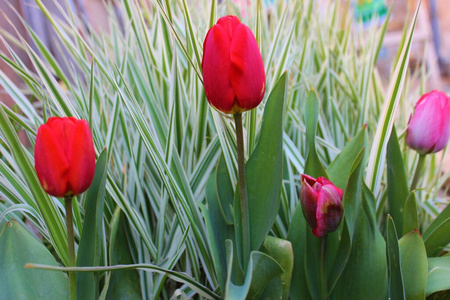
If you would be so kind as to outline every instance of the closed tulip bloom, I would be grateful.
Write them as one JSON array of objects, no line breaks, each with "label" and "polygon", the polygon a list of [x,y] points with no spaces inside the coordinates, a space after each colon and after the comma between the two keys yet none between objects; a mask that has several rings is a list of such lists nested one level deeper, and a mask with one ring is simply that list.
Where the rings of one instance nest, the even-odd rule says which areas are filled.
[{"label": "closed tulip bloom", "polygon": [[204,42],[202,65],[204,85],[206,96],[210,104],[220,111],[231,114],[240,113],[254,108],[260,104],[265,92],[265,73],[262,58],[255,38],[250,29],[235,16],[226,16],[219,19],[217,23],[208,32]]},{"label": "closed tulip bloom", "polygon": [[342,198],[343,194],[342,190],[334,186],[332,182],[323,177],[316,178],[303,174],[301,176],[300,200],[303,213],[307,222],[313,229],[312,231],[315,236],[321,237],[336,230],[341,222],[343,211]]},{"label": "closed tulip bloom", "polygon": [[449,140],[450,132],[450,100],[445,93],[435,90],[422,96],[415,106],[414,114],[411,116],[407,130],[406,141],[409,147],[415,150],[421,154],[426,154],[438,152],[444,148]]},{"label": "closed tulip bloom", "polygon": [[75,196],[85,191],[91,185],[95,171],[95,153],[92,136],[88,123],[84,120],[79,120],[72,117],[52,117],[44,124],[39,127],[36,139],[35,148],[35,168],[40,182],[45,191],[49,194],[58,197]]}]

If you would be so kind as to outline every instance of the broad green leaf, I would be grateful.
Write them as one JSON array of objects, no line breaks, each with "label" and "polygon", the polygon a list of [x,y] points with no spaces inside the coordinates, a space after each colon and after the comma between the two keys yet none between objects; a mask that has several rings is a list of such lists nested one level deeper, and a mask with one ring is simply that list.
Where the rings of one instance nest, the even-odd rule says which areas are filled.
[{"label": "broad green leaf", "polygon": [[352,164],[350,176],[343,196],[343,201],[345,220],[347,224],[349,231],[351,239],[354,233],[358,213],[360,210],[362,191],[362,186],[361,182],[364,168],[363,164],[363,160],[365,153],[365,148],[362,148],[356,157]]},{"label": "broad green leaf", "polygon": [[[76,266],[99,266],[103,241],[102,237],[103,223],[103,216],[105,189],[107,170],[107,151],[103,150],[96,163],[96,169],[93,181],[87,192],[85,207],[85,215],[83,229],[77,254]],[[81,273],[77,275],[77,296],[83,299],[96,299],[98,296],[99,286],[97,273]]]},{"label": "broad green leaf", "polygon": [[403,262],[400,256],[399,244],[394,222],[391,216],[389,214],[387,221],[387,257],[388,265],[389,287],[389,295],[390,299],[405,299],[405,293],[402,272],[402,264]]},{"label": "broad green leaf", "polygon": [[383,290],[387,274],[386,261],[386,243],[379,230],[375,218],[375,200],[370,190],[364,185],[362,196],[362,200],[359,206],[352,243],[352,248],[348,262],[333,292],[335,299],[380,299],[383,294]]},{"label": "broad green leaf", "polygon": [[335,233],[331,234],[330,236],[337,245],[335,249],[329,247],[327,250],[327,256],[330,257],[327,261],[330,267],[330,270],[328,279],[329,293],[332,292],[348,261],[351,251],[352,240],[360,201],[362,193],[361,184],[363,173],[362,171],[363,167],[365,152],[365,148],[361,148],[351,165],[349,177],[343,196],[344,216],[342,221],[343,225],[340,226],[341,230],[339,230]]},{"label": "broad green leaf", "polygon": [[297,205],[289,228],[288,239],[291,242],[294,254],[294,269],[293,267],[291,286],[290,295],[291,299],[311,299],[307,283],[305,262],[306,238],[306,231],[311,229],[307,228],[307,224],[302,211],[301,205]]},{"label": "broad green leaf", "polygon": [[227,262],[228,266],[227,271],[227,278],[225,296],[226,299],[242,300],[247,299],[257,299],[260,294],[265,288],[268,283],[274,278],[282,274],[283,270],[279,264],[271,257],[264,253],[258,251],[254,251],[251,253],[244,283],[241,285],[236,285],[233,281],[231,275],[233,272],[232,268],[235,264],[233,263],[234,257],[233,252],[234,252],[231,240],[226,240],[227,258]]},{"label": "broad green leaf", "polygon": [[448,205],[438,216],[431,224],[427,229],[423,235],[428,257],[437,256],[442,251],[444,247],[450,243],[450,235],[448,234],[450,231],[450,205]]},{"label": "broad green leaf", "polygon": [[415,191],[411,191],[406,200],[404,211],[403,222],[404,222],[403,227],[403,235],[407,234],[415,229],[419,228],[418,216],[417,209],[417,205],[416,200]]},{"label": "broad green leaf", "polygon": [[29,269],[24,268],[26,263],[39,263],[48,265],[57,266],[57,262],[45,246],[17,223],[14,221],[7,223],[0,234],[0,282],[1,298],[6,299],[69,299],[69,287],[68,280],[62,271],[52,271]]},{"label": "broad green leaf", "polygon": [[226,240],[234,241],[234,229],[232,225],[227,224],[219,202],[217,189],[216,186],[216,175],[212,174],[209,179],[206,187],[207,207],[203,208],[208,236],[209,247],[211,252],[216,274],[222,293],[224,293],[227,279],[227,265]]},{"label": "broad green leaf", "polygon": [[406,299],[410,299],[415,300],[424,299],[427,285],[428,267],[427,255],[424,243],[422,237],[416,228],[415,230],[402,237],[399,242],[400,252],[400,258],[402,271],[404,282],[405,293]]},{"label": "broad green leaf", "polygon": [[427,297],[434,293],[446,290],[450,290],[450,255],[445,256],[428,258],[428,277],[426,289],[426,295]]},{"label": "broad green leaf", "polygon": [[[284,103],[286,95],[286,72],[280,79],[271,92],[266,105],[258,144],[246,164],[246,175],[249,215],[251,250],[257,250],[263,242],[275,221],[279,209],[280,201],[282,178],[282,155],[283,135],[282,131],[283,121]],[[240,214],[239,205],[235,203],[234,210],[235,225],[240,218]]]},{"label": "broad green leaf", "polygon": [[367,127],[363,125],[363,127],[342,150],[339,154],[330,164],[327,168],[327,172],[331,181],[338,187],[343,190],[346,188],[347,182],[348,179],[352,170],[352,166],[356,157],[357,157],[361,150],[367,143]]},{"label": "broad green leaf", "polygon": [[324,177],[328,178],[327,174],[317,154],[315,141],[316,139],[316,134],[317,126],[319,118],[319,101],[315,92],[316,91],[310,90],[306,102],[305,113],[305,117],[307,140],[307,145],[308,153],[307,158],[305,164],[305,168],[304,173],[315,178],[320,177]]},{"label": "broad green leaf", "polygon": [[389,208],[389,212],[395,222],[396,232],[403,233],[404,213],[405,202],[409,194],[409,190],[406,175],[402,154],[396,133],[395,126],[393,126],[391,135],[387,147],[386,158],[387,156],[387,187]]},{"label": "broad green leaf", "polygon": [[279,276],[275,278],[267,285],[261,298],[266,299],[282,299],[286,300],[289,299],[289,296],[291,281],[294,259],[292,245],[290,242],[282,239],[271,236],[268,236],[264,242],[263,247],[263,251],[271,257],[276,260],[283,270],[283,273]]},{"label": "broad green leaf", "polygon": [[[111,224],[111,235],[109,251],[110,265],[126,264],[130,264],[134,262],[129,247],[129,240],[127,236],[128,227],[123,213],[120,209],[116,209]],[[106,296],[106,299],[139,299],[142,297],[140,284],[139,273],[135,270],[120,270],[111,272],[108,289]]]}]

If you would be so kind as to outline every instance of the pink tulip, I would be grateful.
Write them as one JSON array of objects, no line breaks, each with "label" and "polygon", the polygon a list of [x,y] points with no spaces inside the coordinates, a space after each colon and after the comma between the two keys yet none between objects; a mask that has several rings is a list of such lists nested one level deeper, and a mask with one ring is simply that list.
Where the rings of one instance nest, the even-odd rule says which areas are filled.
[{"label": "pink tulip", "polygon": [[450,100],[445,93],[435,90],[422,96],[415,106],[414,114],[410,118],[409,124],[407,130],[406,141],[409,147],[415,150],[421,154],[426,154],[438,152],[444,148],[448,142],[450,135]]},{"label": "pink tulip", "polygon": [[333,185],[333,183],[324,177],[320,177],[316,179],[308,175],[302,174],[301,177],[300,200],[303,213],[307,222],[313,229],[312,231],[315,236],[321,237],[336,230],[341,222],[343,211],[342,198],[343,194],[342,190]]}]

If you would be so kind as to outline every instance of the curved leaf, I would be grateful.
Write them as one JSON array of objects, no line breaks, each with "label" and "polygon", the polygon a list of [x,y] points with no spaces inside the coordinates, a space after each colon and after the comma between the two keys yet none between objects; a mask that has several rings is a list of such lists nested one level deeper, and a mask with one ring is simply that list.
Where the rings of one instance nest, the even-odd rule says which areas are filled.
[{"label": "curved leaf", "polygon": [[396,230],[394,222],[391,216],[389,214],[387,221],[387,251],[389,283],[389,295],[391,299],[406,299],[405,296],[404,286],[402,273],[401,260],[398,239]]},{"label": "curved leaf", "polygon": [[[103,213],[105,189],[107,170],[107,151],[103,150],[96,163],[96,169],[93,181],[86,195],[85,216],[80,243],[77,254],[76,266],[98,266],[100,263],[102,243],[102,233]],[[77,275],[77,296],[83,299],[96,299],[98,295],[98,281],[97,274],[93,273],[81,273]]]},{"label": "curved leaf", "polygon": [[393,126],[391,135],[387,147],[387,151],[386,155],[387,159],[387,189],[389,208],[389,212],[395,222],[396,230],[399,234],[403,234],[404,211],[405,203],[409,194],[409,190],[403,160],[402,153],[399,144],[395,128],[395,126]]},{"label": "curved leaf", "polygon": [[405,293],[407,300],[424,299],[427,284],[428,270],[428,262],[424,243],[422,238],[417,229],[401,238],[399,242],[401,263],[402,272],[404,281]]},{"label": "curved leaf", "polygon": [[31,262],[37,262],[54,266],[57,266],[57,262],[47,249],[34,237],[17,223],[14,221],[6,224],[0,236],[0,282],[1,298],[6,299],[69,299],[69,285],[66,277],[63,272],[59,271],[58,272],[42,270],[32,270],[24,268],[25,264]]}]

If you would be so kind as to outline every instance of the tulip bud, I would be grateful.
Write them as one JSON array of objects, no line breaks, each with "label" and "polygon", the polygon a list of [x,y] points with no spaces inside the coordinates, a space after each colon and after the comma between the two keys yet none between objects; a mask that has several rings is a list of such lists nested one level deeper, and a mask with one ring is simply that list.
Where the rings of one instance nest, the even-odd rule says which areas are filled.
[{"label": "tulip bud", "polygon": [[318,237],[321,237],[337,229],[342,219],[343,211],[342,198],[343,194],[342,190],[334,186],[332,182],[323,177],[315,178],[302,174],[301,177],[300,200],[303,213],[307,222],[313,229],[313,234]]},{"label": "tulip bud", "polygon": [[415,150],[421,154],[426,154],[438,152],[444,148],[449,140],[450,132],[450,100],[445,93],[435,90],[422,96],[415,106],[414,114],[410,118],[406,137],[406,141],[409,147]]},{"label": "tulip bud", "polygon": [[219,19],[217,23],[208,32],[204,42],[202,65],[204,85],[206,96],[210,104],[220,111],[231,114],[241,113],[241,112],[252,109],[259,105],[265,93],[265,73],[262,58],[255,38],[250,29],[235,16],[226,16]]},{"label": "tulip bud", "polygon": [[95,153],[92,136],[88,123],[84,120],[79,120],[72,117],[53,117],[48,119],[47,123],[40,126],[36,137],[35,150],[35,168],[40,182],[45,191],[49,194],[58,197],[74,196],[83,192],[91,185],[95,171]]}]

